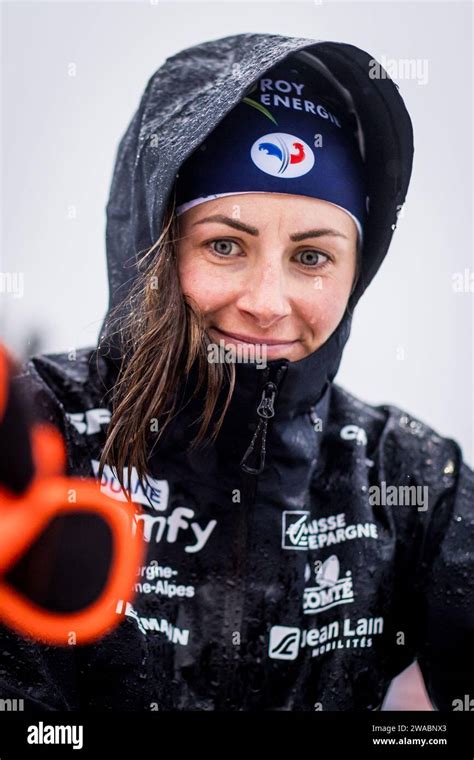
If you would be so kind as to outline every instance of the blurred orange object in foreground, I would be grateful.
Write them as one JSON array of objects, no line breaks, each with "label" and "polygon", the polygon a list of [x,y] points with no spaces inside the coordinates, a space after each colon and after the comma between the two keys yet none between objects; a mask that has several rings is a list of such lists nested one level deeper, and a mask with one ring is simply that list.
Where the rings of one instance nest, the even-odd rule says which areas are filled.
[{"label": "blurred orange object in foreground", "polygon": [[25,409],[20,403],[12,381],[19,366],[0,342],[0,620],[21,634],[55,644],[85,643],[96,639],[116,626],[122,618],[116,611],[118,600],[128,600],[132,597],[134,580],[144,552],[142,536],[136,527],[134,504],[114,500],[101,493],[97,481],[65,476],[66,450],[61,434],[54,426],[44,423],[30,423]]}]

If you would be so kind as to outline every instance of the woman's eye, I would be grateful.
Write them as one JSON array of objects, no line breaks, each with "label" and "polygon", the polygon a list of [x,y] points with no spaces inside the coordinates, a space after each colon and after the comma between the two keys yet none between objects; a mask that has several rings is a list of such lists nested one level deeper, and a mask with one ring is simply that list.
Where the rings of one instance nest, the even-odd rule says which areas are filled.
[{"label": "woman's eye", "polygon": [[300,257],[299,262],[306,266],[314,267],[317,266],[321,267],[326,265],[330,261],[329,257],[321,252],[308,249],[310,250],[305,250],[298,253],[296,257]]},{"label": "woman's eye", "polygon": [[209,245],[212,252],[220,256],[227,257],[234,253],[238,251],[233,250],[233,246],[238,246],[234,241],[226,239],[217,239],[210,242]]}]

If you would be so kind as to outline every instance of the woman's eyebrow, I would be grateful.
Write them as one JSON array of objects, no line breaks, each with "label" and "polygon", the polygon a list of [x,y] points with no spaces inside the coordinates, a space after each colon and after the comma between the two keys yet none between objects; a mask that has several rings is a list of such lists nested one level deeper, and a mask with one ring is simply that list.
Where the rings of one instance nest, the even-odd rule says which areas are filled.
[{"label": "woman's eyebrow", "polygon": [[315,238],[329,235],[332,236],[342,237],[343,238],[348,239],[347,236],[342,233],[330,228],[322,228],[320,229],[314,229],[308,230],[304,232],[295,233],[290,235],[290,239],[295,242],[303,240],[307,238]]},{"label": "woman's eyebrow", "polygon": [[[220,222],[239,230],[254,236],[259,236],[259,230],[255,227],[246,224],[230,217],[220,214],[215,214],[194,222],[193,226],[199,224],[210,222]],[[346,235],[331,228],[321,228],[319,229],[313,229],[302,232],[295,233],[289,236],[291,241],[296,242],[309,238],[316,238],[329,235],[348,239]]]},{"label": "woman's eyebrow", "polygon": [[247,225],[234,219],[221,214],[217,214],[204,218],[194,223],[193,226],[199,224],[212,221],[219,222],[226,224],[240,231],[246,232],[251,235],[256,236],[260,235],[258,229],[252,226]]}]

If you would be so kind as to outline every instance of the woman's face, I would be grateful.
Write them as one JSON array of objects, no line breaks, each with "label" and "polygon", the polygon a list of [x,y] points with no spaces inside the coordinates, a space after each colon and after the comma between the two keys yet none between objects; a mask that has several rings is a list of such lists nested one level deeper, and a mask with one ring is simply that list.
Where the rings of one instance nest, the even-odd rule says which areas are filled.
[{"label": "woman's face", "polygon": [[181,287],[184,295],[191,298],[203,314],[209,337],[218,344],[222,340],[226,345],[253,344],[265,346],[268,359],[286,358],[295,361],[307,356],[324,343],[340,322],[350,294],[355,273],[357,232],[355,224],[348,214],[328,202],[307,197],[275,193],[251,193],[224,197],[197,205],[179,216],[178,264]]}]

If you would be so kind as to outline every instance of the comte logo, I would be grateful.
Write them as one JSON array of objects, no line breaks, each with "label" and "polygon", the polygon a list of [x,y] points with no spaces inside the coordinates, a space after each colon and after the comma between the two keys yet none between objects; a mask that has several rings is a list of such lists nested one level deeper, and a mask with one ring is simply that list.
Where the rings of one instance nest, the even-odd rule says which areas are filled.
[{"label": "comte logo", "polygon": [[299,628],[276,625],[271,628],[268,653],[271,658],[276,659],[294,660],[298,656],[301,632]]}]

